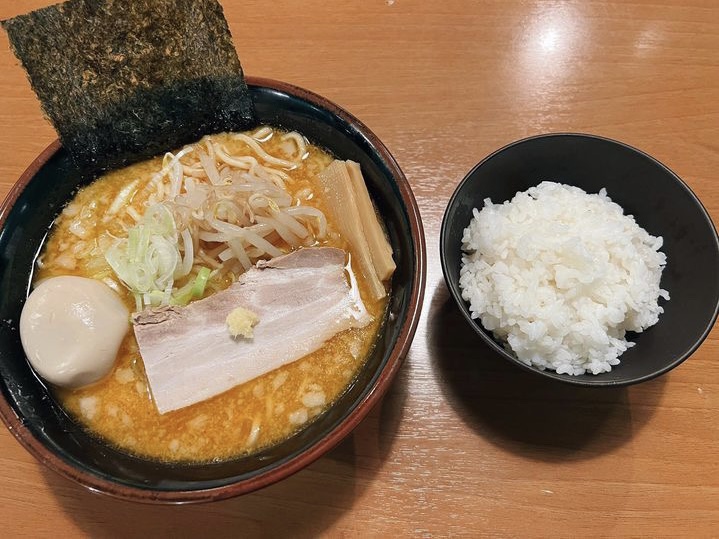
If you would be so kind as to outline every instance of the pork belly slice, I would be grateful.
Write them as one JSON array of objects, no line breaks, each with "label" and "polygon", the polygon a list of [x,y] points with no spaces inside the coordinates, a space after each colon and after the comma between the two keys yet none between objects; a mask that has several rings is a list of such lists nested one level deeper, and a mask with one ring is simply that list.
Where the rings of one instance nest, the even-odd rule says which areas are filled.
[{"label": "pork belly slice", "polygon": [[[331,337],[347,329],[366,326],[371,320],[362,302],[344,251],[334,248],[302,248],[286,255],[261,263],[249,270],[227,289],[183,307],[169,307],[133,314],[134,330],[155,404],[161,414],[197,403],[301,358],[318,349]],[[259,320],[250,339],[231,337],[226,324],[227,315],[239,306],[258,314]]]}]

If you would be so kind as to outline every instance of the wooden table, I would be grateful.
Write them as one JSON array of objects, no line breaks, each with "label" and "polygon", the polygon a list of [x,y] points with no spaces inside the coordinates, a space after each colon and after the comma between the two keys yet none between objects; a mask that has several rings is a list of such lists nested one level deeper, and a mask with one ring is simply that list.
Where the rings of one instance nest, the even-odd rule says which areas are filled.
[{"label": "wooden table", "polygon": [[[254,494],[210,505],[177,507],[135,505],[88,492],[39,465],[4,428],[0,433],[0,519],[3,535],[74,536],[448,536],[719,536],[719,332],[715,329],[691,359],[661,379],[625,389],[593,391],[547,382],[523,372],[490,353],[463,322],[448,295],[438,260],[438,233],[444,208],[456,184],[476,162],[501,145],[528,135],[554,131],[588,132],[622,140],[657,157],[680,175],[700,197],[715,221],[719,221],[719,5],[716,0],[608,1],[514,0],[458,1],[382,0],[292,1],[223,0],[245,73],[287,81],[316,91],[356,114],[388,145],[408,177],[421,209],[428,249],[428,271],[424,310],[414,342],[401,374],[380,406],[336,449],[297,475]],[[3,34],[0,41],[0,196],[4,196],[31,160],[55,138]],[[46,0],[15,0],[1,3],[0,19],[51,3]]]}]

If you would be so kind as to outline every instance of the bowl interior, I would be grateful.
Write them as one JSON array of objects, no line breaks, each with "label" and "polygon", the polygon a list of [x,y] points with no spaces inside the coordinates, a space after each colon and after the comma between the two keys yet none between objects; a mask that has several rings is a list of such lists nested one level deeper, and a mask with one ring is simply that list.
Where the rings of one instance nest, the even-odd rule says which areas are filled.
[{"label": "bowl interior", "polygon": [[[346,113],[308,92],[279,83],[249,81],[259,122],[299,130],[314,143],[345,159],[353,159],[361,164],[371,194],[384,220],[395,255],[397,269],[393,278],[388,320],[365,367],[340,400],[303,431],[287,440],[252,456],[219,463],[181,466],[150,461],[130,456],[87,434],[55,402],[51,394],[30,369],[21,346],[18,328],[19,315],[30,286],[34,260],[56,215],[77,190],[79,174],[65,151],[61,149],[50,156],[34,175],[6,214],[0,237],[0,388],[11,413],[20,418],[20,438],[30,450],[57,469],[92,487],[125,497],[128,491],[113,491],[112,485],[156,492],[152,495],[161,498],[164,493],[216,489],[235,484],[232,494],[238,494],[267,484],[299,468],[298,458],[320,444],[330,447],[349,431],[348,418],[359,413],[381,378],[395,373],[414,331],[423,281],[423,242],[415,204],[406,181],[386,149],[365,128]],[[172,501],[196,501],[198,497],[168,497]]]},{"label": "bowl interior", "polygon": [[[447,207],[441,231],[441,257],[446,281],[452,295],[470,324],[497,352],[530,370],[567,382],[585,385],[612,385],[634,383],[654,377],[672,368],[688,357],[705,338],[716,319],[719,296],[719,252],[716,232],[707,213],[690,189],[672,172],[650,156],[619,142],[587,135],[559,134],[535,137],[514,143],[492,154],[473,169],[460,184]],[[504,350],[480,322],[471,319],[468,304],[462,300],[458,282],[461,259],[461,241],[463,229],[470,223],[473,207],[481,208],[486,197],[497,204],[545,180],[578,186],[591,194],[605,187],[609,197],[624,208],[624,213],[633,215],[639,225],[655,236],[663,236],[663,251],[669,260],[662,276],[661,285],[672,296],[669,302],[659,301],[665,310],[657,324],[640,334],[628,334],[636,344],[619,358],[621,362],[608,373],[576,376],[562,375],[526,366]]]}]

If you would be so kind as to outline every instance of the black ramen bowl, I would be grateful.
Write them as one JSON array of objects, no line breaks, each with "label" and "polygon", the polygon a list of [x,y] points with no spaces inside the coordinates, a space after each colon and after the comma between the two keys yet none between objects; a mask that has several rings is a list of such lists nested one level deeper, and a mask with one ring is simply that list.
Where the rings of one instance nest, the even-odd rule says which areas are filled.
[{"label": "black ramen bowl", "polygon": [[[667,372],[688,358],[707,337],[716,319],[719,305],[719,241],[710,217],[698,199],[681,179],[666,167],[645,153],[619,142],[600,137],[578,134],[548,134],[521,140],[496,151],[473,168],[462,181],[449,201],[441,227],[440,250],[443,273],[450,292],[468,323],[491,348],[506,359],[525,369],[559,381],[585,386],[621,386],[646,381]],[[472,319],[468,303],[462,299],[458,281],[461,263],[463,230],[470,224],[473,208],[482,209],[484,199],[489,198],[495,203],[503,202],[545,180],[577,186],[592,194],[605,187],[609,197],[623,207],[625,214],[633,215],[639,225],[652,235],[664,237],[663,250],[668,260],[661,279],[661,287],[670,292],[670,301],[659,300],[664,309],[657,324],[641,333],[628,333],[626,338],[636,344],[619,357],[620,363],[609,372],[596,375],[588,374],[574,376],[531,367],[519,360],[487,331],[478,320]]]},{"label": "black ramen bowl", "polygon": [[413,337],[420,312],[425,280],[425,247],[419,212],[408,182],[386,147],[357,119],[320,96],[287,84],[261,79],[248,79],[259,122],[299,131],[311,141],[343,159],[351,159],[360,163],[371,195],[384,220],[398,267],[393,277],[387,321],[364,368],[339,400],[307,427],[285,441],[247,457],[213,464],[168,464],[135,457],[119,451],[84,431],[55,401],[52,394],[29,367],[20,342],[18,325],[21,309],[29,291],[35,260],[55,216],[77,191],[79,174],[65,150],[56,142],[43,152],[20,178],[0,209],[0,415],[10,430],[31,453],[50,468],[94,490],[135,501],[175,503],[211,501],[246,493],[284,478],[313,462],[347,436],[384,394],[399,369]]}]

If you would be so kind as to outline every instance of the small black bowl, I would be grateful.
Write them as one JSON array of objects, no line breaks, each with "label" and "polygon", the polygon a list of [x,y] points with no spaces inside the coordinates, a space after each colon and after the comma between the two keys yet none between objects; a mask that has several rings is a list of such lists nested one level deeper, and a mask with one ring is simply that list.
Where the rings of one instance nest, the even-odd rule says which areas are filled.
[{"label": "small black bowl", "polygon": [[[461,182],[450,200],[443,219],[440,238],[440,254],[444,276],[450,292],[466,319],[479,335],[499,354],[523,368],[556,380],[584,386],[612,386],[627,385],[652,379],[679,365],[697,349],[712,329],[719,307],[719,241],[710,217],[698,199],[679,177],[652,157],[623,143],[595,136],[579,134],[547,134],[517,141],[493,153],[473,168]],[[470,222],[473,208],[482,209],[485,197],[496,203],[503,202],[545,180],[577,186],[592,194],[605,187],[609,197],[623,207],[625,214],[633,215],[638,224],[654,236],[662,236],[668,261],[660,285],[670,293],[671,301],[661,303],[665,309],[656,325],[639,334],[629,333],[627,338],[637,344],[619,357],[621,362],[608,373],[573,376],[527,366],[504,348],[478,321],[471,318],[468,304],[462,298],[458,282],[462,252],[462,233]]]},{"label": "small black bowl", "polygon": [[341,108],[312,92],[281,82],[255,78],[247,78],[259,122],[298,131],[336,156],[360,162],[372,197],[386,225],[397,268],[393,276],[388,318],[364,367],[347,390],[318,418],[287,440],[248,456],[217,463],[179,465],[134,457],[85,432],[54,400],[52,392],[37,378],[27,362],[19,339],[18,320],[30,287],[34,263],[54,218],[77,190],[83,176],[57,141],[32,163],[0,206],[0,418],[31,454],[48,467],[93,490],[121,498],[143,502],[180,503],[212,501],[247,493],[289,476],[316,460],[346,437],[380,399],[396,375],[409,348],[420,316],[425,279],[425,246],[419,211],[407,180],[388,150],[366,126]]}]

